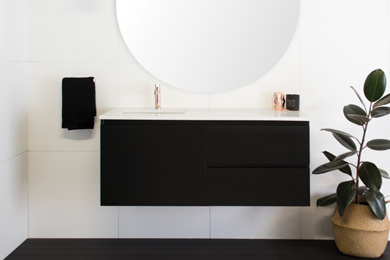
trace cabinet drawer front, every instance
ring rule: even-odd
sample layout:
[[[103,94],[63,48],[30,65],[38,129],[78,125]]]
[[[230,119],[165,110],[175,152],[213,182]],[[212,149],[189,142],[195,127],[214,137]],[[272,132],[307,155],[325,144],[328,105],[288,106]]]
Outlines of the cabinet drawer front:
[[[204,128],[199,126],[177,125],[122,125],[118,126],[112,125],[101,125],[101,205],[118,205],[173,206],[204,206],[206,202],[205,196],[204,153]]]
[[[207,183],[207,204],[213,206],[310,206],[310,181],[308,168],[209,168],[206,175]]]
[[[206,126],[206,159],[209,166],[226,167],[264,167],[269,166],[273,167],[278,166],[284,167],[289,166],[299,166],[304,167],[309,164],[309,126],[293,126],[265,125],[260,126],[246,125],[225,125],[223,126]]]

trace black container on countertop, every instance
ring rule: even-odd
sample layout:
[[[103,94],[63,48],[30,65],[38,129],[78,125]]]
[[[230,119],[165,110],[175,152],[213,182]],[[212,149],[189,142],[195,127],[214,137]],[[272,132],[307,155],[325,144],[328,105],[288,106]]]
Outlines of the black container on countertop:
[[[299,109],[299,95],[297,94],[286,94],[286,109],[293,111],[298,111]]]

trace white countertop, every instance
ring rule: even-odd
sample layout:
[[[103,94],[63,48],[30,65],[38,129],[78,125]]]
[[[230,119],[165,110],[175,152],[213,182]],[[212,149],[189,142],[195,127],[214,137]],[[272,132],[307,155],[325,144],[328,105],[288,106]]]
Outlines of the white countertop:
[[[231,108],[227,109],[221,108],[212,109],[202,108],[165,108],[158,110],[151,108],[117,108],[99,116],[99,119],[104,120],[222,120],[245,121],[309,121],[310,119],[307,115],[300,111],[276,111],[270,108]]]

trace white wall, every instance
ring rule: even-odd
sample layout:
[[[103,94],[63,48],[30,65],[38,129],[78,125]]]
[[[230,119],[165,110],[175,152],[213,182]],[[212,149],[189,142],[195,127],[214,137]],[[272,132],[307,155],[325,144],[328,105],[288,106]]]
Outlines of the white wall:
[[[27,225],[28,221],[27,166],[27,66],[27,0],[0,0],[0,123],[0,205],[0,260],[6,256],[28,237],[28,230]]]
[[[117,26],[114,0],[56,0],[29,0],[29,37],[29,130],[28,134],[29,166],[29,238],[92,237],[125,238],[129,237],[230,238],[276,238],[307,239],[332,238],[332,231],[329,217],[334,207],[316,208],[315,201],[321,196],[335,191],[337,182],[346,177],[336,173],[311,177],[311,207],[103,207],[99,206],[99,120],[95,124],[95,129],[70,131],[61,129],[61,78],[72,76],[96,76],[98,114],[120,107],[153,107],[153,85],[160,82],[143,69],[132,56],[124,44]],[[320,151],[327,150],[339,153],[344,151],[330,134],[318,131],[324,127],[332,127],[359,134],[359,130],[342,117],[342,106],[358,101],[348,86],[353,85],[362,93],[362,85],[367,74],[377,68],[381,68],[389,75],[389,0],[331,0],[325,1],[301,0],[300,20],[295,37],[283,58],[266,75],[249,85],[238,89],[221,93],[194,93],[163,85],[163,107],[198,107],[209,108],[237,107],[268,108],[273,92],[296,93],[301,94],[301,110],[311,115],[311,165],[312,169],[326,161]],[[382,118],[369,130],[372,137],[375,133],[382,138],[390,138],[387,128],[390,124],[389,118]],[[389,152],[376,153],[370,152],[367,157],[374,157],[379,167],[390,170]],[[383,192],[390,195],[390,184],[386,182]]]

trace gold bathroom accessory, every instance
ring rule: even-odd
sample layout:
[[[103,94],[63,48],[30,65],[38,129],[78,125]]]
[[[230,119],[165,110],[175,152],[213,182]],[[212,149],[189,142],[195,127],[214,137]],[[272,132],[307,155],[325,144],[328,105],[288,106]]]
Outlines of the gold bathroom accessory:
[[[280,92],[276,92],[274,93],[273,104],[273,109],[277,111],[282,111],[284,110],[284,106],[285,102],[284,94]]]
[[[154,92],[155,98],[155,109],[161,109],[161,89],[160,84],[155,84],[155,88]]]

